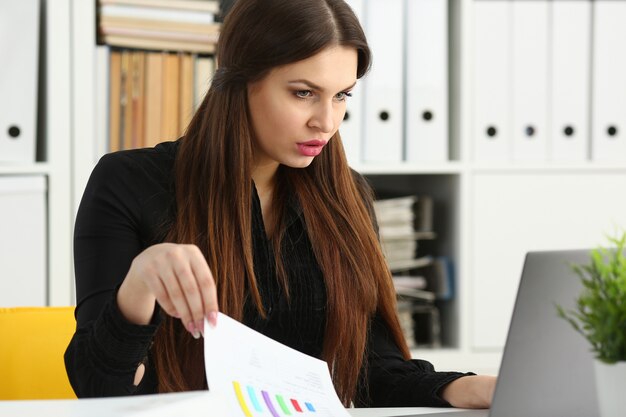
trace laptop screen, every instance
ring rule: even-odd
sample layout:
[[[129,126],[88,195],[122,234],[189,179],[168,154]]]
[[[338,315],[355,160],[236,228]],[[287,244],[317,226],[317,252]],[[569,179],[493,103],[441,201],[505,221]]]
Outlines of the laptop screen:
[[[594,380],[593,355],[587,341],[564,320],[558,317],[556,303],[568,310],[574,307],[576,298],[583,287],[579,279],[572,271],[570,264],[588,264],[590,250],[531,252],[526,257],[509,330],[490,417],[559,417],[595,417],[599,416]]]
[[[587,341],[557,314],[556,304],[568,310],[574,307],[576,299],[582,288],[579,278],[572,272],[571,264],[588,264],[590,250],[529,252],[526,257],[514,307],[491,410],[443,410],[436,414],[413,414],[422,416],[455,417],[590,417],[599,417],[594,377],[593,355]],[[401,413],[396,416],[407,416]]]

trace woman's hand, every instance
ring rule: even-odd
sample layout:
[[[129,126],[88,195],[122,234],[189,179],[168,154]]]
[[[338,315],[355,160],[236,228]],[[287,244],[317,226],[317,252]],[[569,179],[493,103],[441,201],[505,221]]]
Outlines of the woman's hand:
[[[495,389],[497,378],[493,376],[476,375],[474,376],[467,376],[456,379],[444,387],[441,394],[443,399],[450,403],[453,407],[464,408],[490,408]]]
[[[216,324],[218,308],[216,285],[210,269],[200,249],[194,245],[163,243],[148,247],[134,259],[127,275],[118,292],[117,300],[120,311],[130,322],[138,324],[148,324],[154,312],[155,300],[167,314],[180,319],[185,327],[196,339],[203,333],[205,316],[212,325]]]

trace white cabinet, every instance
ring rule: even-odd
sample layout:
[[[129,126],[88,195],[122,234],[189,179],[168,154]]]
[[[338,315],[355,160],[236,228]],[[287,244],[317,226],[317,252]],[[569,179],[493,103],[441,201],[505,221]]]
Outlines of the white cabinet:
[[[626,187],[626,172],[604,172],[598,171],[557,170],[549,172],[479,172],[472,175],[471,242],[469,249],[472,266],[469,272],[473,280],[471,303],[472,307],[471,320],[473,324],[471,343],[473,348],[501,348],[504,344],[526,252],[531,250],[576,249],[596,247],[607,242],[605,236],[615,233],[617,226],[626,224],[626,198],[623,193],[615,191]]]
[[[23,306],[42,306],[46,304],[46,291],[47,287],[46,276],[47,259],[46,254],[46,179],[43,175],[29,176],[20,176],[6,175],[0,177],[0,306],[6,307]]]

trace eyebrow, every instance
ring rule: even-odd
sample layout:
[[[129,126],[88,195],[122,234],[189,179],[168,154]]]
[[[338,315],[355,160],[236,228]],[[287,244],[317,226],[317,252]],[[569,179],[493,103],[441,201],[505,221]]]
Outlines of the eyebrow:
[[[325,89],[308,80],[304,79],[296,79],[298,80],[294,80],[288,81],[288,84],[303,84],[310,88],[310,89],[323,92]],[[353,88],[356,84],[356,80],[353,84],[341,90],[342,91],[349,90]]]

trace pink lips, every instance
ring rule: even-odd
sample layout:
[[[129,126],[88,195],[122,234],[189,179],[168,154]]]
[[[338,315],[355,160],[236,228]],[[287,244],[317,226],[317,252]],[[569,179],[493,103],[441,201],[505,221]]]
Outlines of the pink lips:
[[[298,143],[297,146],[300,153],[304,156],[316,156],[320,154],[324,146],[326,145],[327,141],[321,140],[310,140],[310,141]]]

